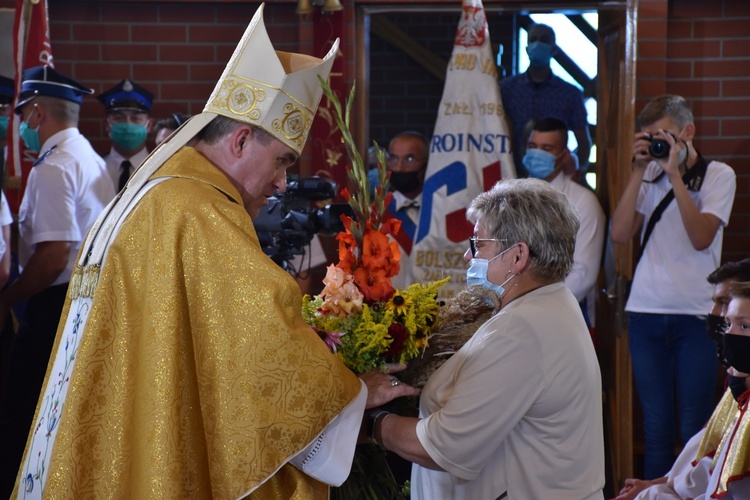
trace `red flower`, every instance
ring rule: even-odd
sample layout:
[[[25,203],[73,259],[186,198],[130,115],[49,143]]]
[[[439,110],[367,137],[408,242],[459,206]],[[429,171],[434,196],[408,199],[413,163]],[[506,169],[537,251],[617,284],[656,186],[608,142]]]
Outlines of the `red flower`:
[[[401,352],[408,335],[405,326],[399,323],[392,323],[388,329],[388,334],[393,340],[388,350],[384,354],[385,359],[397,357]]]

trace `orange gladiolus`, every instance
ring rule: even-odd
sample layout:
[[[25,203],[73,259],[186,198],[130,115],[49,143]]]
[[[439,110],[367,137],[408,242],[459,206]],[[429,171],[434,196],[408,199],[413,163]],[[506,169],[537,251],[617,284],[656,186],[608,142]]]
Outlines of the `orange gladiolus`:
[[[364,295],[366,301],[370,302],[379,301],[388,301],[395,291],[384,269],[377,269],[371,270],[364,267],[359,267],[354,272],[354,278],[357,285]]]

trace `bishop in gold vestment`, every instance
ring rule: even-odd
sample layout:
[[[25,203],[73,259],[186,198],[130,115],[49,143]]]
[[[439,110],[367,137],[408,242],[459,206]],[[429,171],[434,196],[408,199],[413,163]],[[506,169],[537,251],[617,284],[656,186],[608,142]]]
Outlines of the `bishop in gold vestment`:
[[[101,273],[73,374],[47,476],[44,498],[237,498],[266,481],[253,495],[258,498],[312,498],[327,488],[284,462],[308,445],[360,390],[360,381],[342,365],[301,318],[301,292],[293,279],[264,254],[237,190],[223,174],[193,149],[186,146],[159,169],[153,178],[170,177],[150,190],[129,215],[112,243]],[[34,470],[21,470],[23,478]]]

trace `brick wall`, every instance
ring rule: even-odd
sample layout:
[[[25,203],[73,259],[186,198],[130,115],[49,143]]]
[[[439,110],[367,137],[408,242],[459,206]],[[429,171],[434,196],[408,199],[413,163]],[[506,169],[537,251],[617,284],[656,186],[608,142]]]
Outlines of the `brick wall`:
[[[723,261],[740,259],[749,256],[750,240],[750,29],[750,3],[739,0],[708,1],[690,0],[641,0],[638,15],[637,107],[639,111],[650,98],[665,93],[681,94],[693,103],[697,137],[694,144],[706,157],[723,161],[733,167],[737,175],[737,192],[730,222],[724,233],[724,250]]]
[[[100,92],[128,75],[157,94],[153,114],[158,119],[174,112],[199,113],[258,3],[239,1],[198,2],[194,1],[49,0],[49,10],[53,51],[58,68]],[[698,135],[696,145],[705,155],[728,162],[738,174],[738,190],[731,221],[725,233],[724,260],[747,256],[750,245],[750,46],[750,3],[743,0],[641,0],[638,16],[638,110],[650,98],[665,92],[682,94],[693,101]],[[434,107],[442,92],[442,84],[425,72],[416,71],[414,63],[394,54],[385,42],[372,38],[374,81],[384,82],[371,89],[372,138],[385,143],[398,131],[411,127],[429,134],[434,124]],[[295,0],[275,0],[266,4],[265,22],[276,46],[283,50],[312,52],[313,22],[295,14]],[[423,16],[413,15],[405,26],[395,19],[402,28],[420,38],[447,60],[456,23],[454,14],[440,14],[438,24],[430,25]],[[100,103],[88,97],[83,104],[81,128],[101,153],[106,148]],[[355,44],[353,0],[346,0],[347,38],[343,47],[348,78],[355,77]],[[407,76],[420,91],[404,95],[400,89]],[[490,22],[491,38],[496,44],[503,35],[495,31],[498,22]],[[0,0],[0,7],[14,8],[15,0]],[[367,4],[398,2],[373,0]],[[395,94],[394,100],[382,100]]]

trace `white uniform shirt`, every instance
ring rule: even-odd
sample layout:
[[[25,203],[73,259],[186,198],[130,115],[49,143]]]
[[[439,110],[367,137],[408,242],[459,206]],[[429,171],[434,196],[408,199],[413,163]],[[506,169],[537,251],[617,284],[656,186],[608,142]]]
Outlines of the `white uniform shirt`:
[[[728,224],[736,189],[736,179],[734,171],[724,163],[712,161],[708,166],[703,184],[699,192],[690,191],[690,196],[701,213],[713,214],[722,221],[713,241],[707,249],[701,251],[695,250],[691,243],[675,199],[670,203],[655,226],[636,270],[625,311],[661,314],[705,315],[712,307],[712,286],[705,278],[719,266],[723,239],[723,228]],[[635,210],[644,215],[642,238],[651,215],[661,201],[672,188],[666,175],[656,183],[642,183]],[[662,170],[656,163],[652,162],[646,169],[643,179],[655,179]]]
[[[132,165],[131,176],[135,171],[145,160],[149,154],[149,153],[145,146],[142,149],[129,158],[124,157],[113,148],[110,151],[104,158],[106,165],[106,169],[113,182],[113,187],[116,193],[119,191],[119,179],[122,171],[121,166],[122,162],[126,160],[130,161]]]
[[[0,228],[7,225],[10,225],[13,221],[12,215],[4,192],[0,192]],[[0,259],[5,253],[9,242],[6,242],[4,238],[0,237]]]
[[[604,455],[600,371],[589,333],[574,296],[561,282],[532,291],[514,300],[479,328],[470,340],[432,375],[422,391],[417,437],[429,455],[445,472],[413,465],[411,481],[412,499],[494,499],[507,490],[508,500],[521,499],[603,499]]]
[[[40,151],[40,158],[44,159],[31,169],[19,212],[19,261],[21,269],[25,266],[38,243],[48,241],[67,241],[72,243],[67,266],[52,285],[67,283],[74,269],[76,257],[84,236],[99,214],[115,194],[110,178],[106,173],[103,159],[97,155],[89,143],[79,132],[77,128],[69,128],[55,134],[45,141]]]
[[[580,303],[587,298],[587,306],[590,320],[594,325],[594,317],[597,279],[601,265],[605,232],[605,216],[597,197],[592,191],[573,181],[571,177],[561,173],[552,180],[550,184],[565,195],[578,213],[580,225],[576,238],[573,268],[571,272],[566,278],[564,283],[573,293]]]

